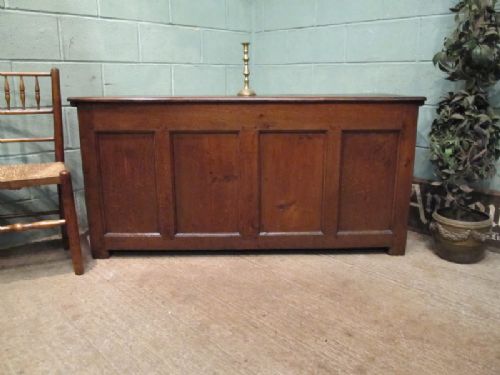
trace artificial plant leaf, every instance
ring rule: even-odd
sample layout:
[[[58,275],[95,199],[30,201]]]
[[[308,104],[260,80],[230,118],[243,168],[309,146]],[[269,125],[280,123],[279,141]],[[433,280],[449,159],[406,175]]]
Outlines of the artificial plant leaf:
[[[454,113],[449,117],[452,119],[460,120],[464,120],[465,118],[462,114],[458,113]]]
[[[459,186],[460,190],[461,190],[466,193],[470,193],[474,190],[467,185],[463,184]]]
[[[437,117],[432,123],[429,135],[431,160],[435,168],[435,173],[449,194],[447,200],[465,203],[464,197],[470,193],[469,183],[492,176],[495,172],[495,162],[500,156],[500,121],[490,107],[487,92],[488,87],[495,84],[500,78],[500,17],[495,10],[496,0],[461,0],[451,9],[455,14],[456,28],[445,40],[443,49],[434,56],[433,61],[436,66],[447,74],[446,79],[452,81],[465,81],[465,89],[455,93],[450,92],[438,102]]]

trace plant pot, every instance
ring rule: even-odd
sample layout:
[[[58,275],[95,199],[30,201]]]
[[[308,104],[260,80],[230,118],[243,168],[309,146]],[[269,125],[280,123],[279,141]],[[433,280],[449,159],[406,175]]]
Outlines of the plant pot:
[[[475,263],[479,261],[484,257],[486,246],[486,240],[491,230],[492,222],[490,216],[482,212],[463,207],[458,208],[451,208],[449,207],[440,209],[434,212],[432,216],[434,220],[431,224],[430,228],[434,238],[437,255],[446,260],[457,263]]]

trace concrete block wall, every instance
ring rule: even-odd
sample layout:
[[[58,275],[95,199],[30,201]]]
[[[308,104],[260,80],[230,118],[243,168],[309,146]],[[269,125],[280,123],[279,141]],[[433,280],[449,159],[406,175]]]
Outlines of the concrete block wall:
[[[432,65],[432,56],[442,48],[444,39],[454,27],[454,17],[448,9],[458,1],[456,0],[255,0],[253,73],[252,82],[258,94],[350,94],[381,93],[424,96],[428,98],[425,106],[421,108],[420,113],[414,175],[423,178],[433,178],[432,166],[429,161],[428,134],[440,97],[460,85],[444,80],[445,76]],[[496,107],[500,107],[500,85],[493,91],[492,102]],[[500,178],[496,177],[491,183],[483,184],[500,190]]]
[[[431,63],[432,55],[441,48],[444,38],[454,26],[453,17],[449,9],[457,0],[137,0],[0,0],[0,70],[47,70],[54,65],[61,69],[63,97],[97,95],[234,95],[241,87],[241,40],[251,40],[252,85],[259,94],[344,94],[387,93],[428,96],[428,101],[420,112],[415,169],[416,177],[432,178],[428,152],[428,133],[440,96],[458,86],[443,79],[443,75]],[[64,102],[66,160],[72,169],[82,227],[86,227],[76,113]],[[55,203],[55,189],[46,187],[9,192],[0,191],[0,214],[24,207],[47,208]],[[51,149],[45,144],[12,144],[0,146],[0,163],[33,162],[51,160]],[[32,118],[28,116],[11,123],[0,117],[1,136],[42,136],[50,133],[49,119]],[[45,233],[33,231],[21,236],[0,236],[0,248],[27,241]],[[497,86],[492,97],[493,104],[500,108],[500,90]],[[28,100],[33,101],[32,83],[28,83]],[[498,176],[488,187],[500,189]],[[42,82],[42,99],[46,86]]]
[[[135,95],[231,95],[237,92],[241,83],[241,42],[251,39],[253,0],[87,0],[0,0],[0,71],[48,71],[52,66],[61,69],[61,87],[64,100],[65,150],[67,162],[72,170],[81,227],[86,228],[86,220],[76,111],[68,105],[66,98],[72,96]],[[43,187],[14,191],[0,190],[0,215],[22,210],[49,210],[56,206],[57,198],[55,187]],[[51,116],[0,116],[0,137],[22,137],[50,136],[52,129]],[[46,143],[0,145],[0,164],[53,161],[53,147]],[[0,236],[0,248],[25,243],[39,237],[49,235],[55,231],[29,231],[22,235],[10,234]],[[41,80],[42,103],[50,104],[49,80]],[[34,83],[26,78],[27,102],[34,104]],[[13,95],[17,95],[16,82],[10,82]],[[3,79],[0,83],[1,96],[0,106],[3,106]]]

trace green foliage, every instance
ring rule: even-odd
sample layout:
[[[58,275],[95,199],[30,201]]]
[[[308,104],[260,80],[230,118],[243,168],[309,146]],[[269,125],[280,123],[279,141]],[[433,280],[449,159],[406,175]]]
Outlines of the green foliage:
[[[485,88],[496,83],[500,78],[500,53],[499,48],[500,34],[499,29],[500,15],[494,11],[496,0],[465,0],[460,2],[451,10],[456,13],[455,19],[457,23],[457,28],[450,37],[446,38],[443,50],[435,55],[432,62],[449,75],[448,79],[453,81],[462,80],[466,81],[466,89],[470,90],[479,87]]]
[[[433,61],[439,68],[448,74],[448,79],[454,81],[465,80],[465,90],[449,94],[439,103],[437,119],[433,122],[430,134],[431,160],[435,166],[436,174],[446,189],[450,200],[457,204],[465,204],[471,190],[468,184],[479,180],[491,178],[495,173],[495,162],[500,156],[500,120],[491,109],[486,90],[500,79],[500,17],[495,11],[496,0],[462,0],[452,10],[456,15],[457,28],[450,37],[446,38],[443,50],[435,55]]]

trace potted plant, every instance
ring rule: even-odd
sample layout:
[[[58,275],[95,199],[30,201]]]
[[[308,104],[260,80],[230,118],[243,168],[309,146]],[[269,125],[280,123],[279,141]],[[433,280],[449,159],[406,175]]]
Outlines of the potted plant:
[[[496,0],[463,0],[450,10],[455,13],[456,29],[445,41],[442,51],[435,55],[433,61],[440,69],[448,74],[447,80],[456,81],[464,81],[464,89],[457,92],[451,92],[440,101],[437,111],[438,117],[433,121],[430,133],[431,160],[435,168],[435,173],[439,180],[435,184],[441,185],[446,195],[446,207],[434,211],[431,230],[435,239],[437,254],[443,258],[460,263],[472,263],[480,260],[484,255],[486,238],[491,228],[491,220],[487,214],[469,208],[471,187],[474,182],[491,178],[496,172],[495,163],[500,156],[500,127],[499,118],[493,111],[489,103],[488,89],[500,79],[500,38],[499,29],[500,17],[495,10]]]

